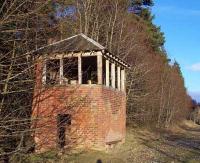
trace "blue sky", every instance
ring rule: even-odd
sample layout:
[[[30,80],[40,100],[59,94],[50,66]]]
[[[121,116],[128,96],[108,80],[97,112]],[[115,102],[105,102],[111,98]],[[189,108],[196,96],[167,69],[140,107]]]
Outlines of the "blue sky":
[[[185,83],[189,93],[196,99],[200,102],[200,0],[192,0],[188,1],[182,0],[154,0],[155,5],[152,9],[153,14],[155,14],[155,18],[154,23],[159,26],[161,26],[161,30],[165,33],[166,41],[165,46],[167,51],[170,58],[178,61],[180,65],[185,79]]]

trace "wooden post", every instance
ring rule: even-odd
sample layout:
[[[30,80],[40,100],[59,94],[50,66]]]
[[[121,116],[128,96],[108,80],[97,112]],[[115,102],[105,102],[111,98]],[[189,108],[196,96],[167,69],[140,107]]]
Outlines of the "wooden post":
[[[124,91],[125,91],[125,70],[121,70],[121,90]]]
[[[82,84],[82,59],[81,54],[79,54],[78,59],[78,84]]]
[[[116,75],[115,70],[115,63],[112,63],[111,66],[111,83],[113,88],[115,88],[115,73]]]
[[[46,78],[47,68],[46,63],[47,65],[47,61],[46,58],[43,62],[42,76],[42,84],[45,85],[46,83]]]
[[[110,85],[110,71],[109,73],[110,70],[109,63],[110,65],[109,60],[106,60],[106,86],[109,87]]]
[[[103,64],[102,59],[102,55],[97,55],[97,74],[98,80],[98,84],[102,85],[103,81],[102,78],[102,72]]]
[[[59,81],[60,79],[60,84],[63,84],[63,58],[61,58],[60,61],[60,76]]]
[[[117,68],[117,78],[118,90],[121,90],[121,73],[119,65]]]

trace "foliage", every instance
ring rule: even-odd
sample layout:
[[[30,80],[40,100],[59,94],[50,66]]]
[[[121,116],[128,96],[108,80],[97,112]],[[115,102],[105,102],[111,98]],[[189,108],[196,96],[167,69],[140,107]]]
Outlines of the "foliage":
[[[154,2],[153,4],[153,0],[131,0],[131,5],[133,6],[134,5],[138,5],[143,6],[141,5],[148,6],[153,6]]]

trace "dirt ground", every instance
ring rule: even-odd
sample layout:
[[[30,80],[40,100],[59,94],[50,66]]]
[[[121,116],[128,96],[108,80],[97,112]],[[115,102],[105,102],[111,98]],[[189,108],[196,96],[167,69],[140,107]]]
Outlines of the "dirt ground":
[[[32,155],[24,160],[24,159],[20,161],[24,162],[32,162],[37,163],[44,162],[51,163],[55,162],[60,163],[162,163],[166,162],[173,163],[179,162],[194,163],[200,163],[200,126],[196,125],[190,121],[186,121],[178,125],[169,131],[163,131],[162,133],[139,128],[127,128],[127,134],[126,143],[121,146],[116,147],[110,150],[105,152],[97,151],[75,151],[72,153],[57,154],[59,153],[52,151],[43,154],[37,155]]]
[[[177,162],[200,163],[200,126],[194,124],[194,123],[190,121],[186,121],[182,123],[182,124],[175,127],[171,130],[160,133],[160,134],[143,130],[137,132],[135,136],[139,148],[135,147],[136,153],[130,160],[130,162],[152,162],[156,163],[165,162],[170,162],[172,163]],[[129,160],[126,161],[129,162]]]
[[[195,124],[190,121],[186,121],[180,124],[170,130],[160,133],[156,132],[152,132],[148,130],[142,129],[129,129],[127,133],[127,140],[125,144],[117,150],[113,150],[116,156],[122,156],[124,162],[145,163],[160,163],[169,162],[173,163],[177,162],[200,163],[200,126]]]

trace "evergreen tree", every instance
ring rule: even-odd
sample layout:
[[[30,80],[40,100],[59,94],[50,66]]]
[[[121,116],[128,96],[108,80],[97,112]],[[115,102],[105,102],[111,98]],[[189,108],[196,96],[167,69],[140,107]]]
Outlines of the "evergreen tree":
[[[153,16],[150,9],[150,7],[154,5],[153,0],[131,0],[131,5],[137,12],[136,14],[142,18],[147,24],[147,32],[149,33],[150,39],[152,43],[152,48],[154,49],[162,52],[162,47],[164,46],[165,40],[164,33],[162,32],[161,31],[160,27],[158,27],[152,22],[154,18],[154,14]]]
[[[154,4],[152,0],[131,0],[131,4],[132,6],[137,5],[143,6],[141,5],[145,6],[153,6],[153,4]]]

